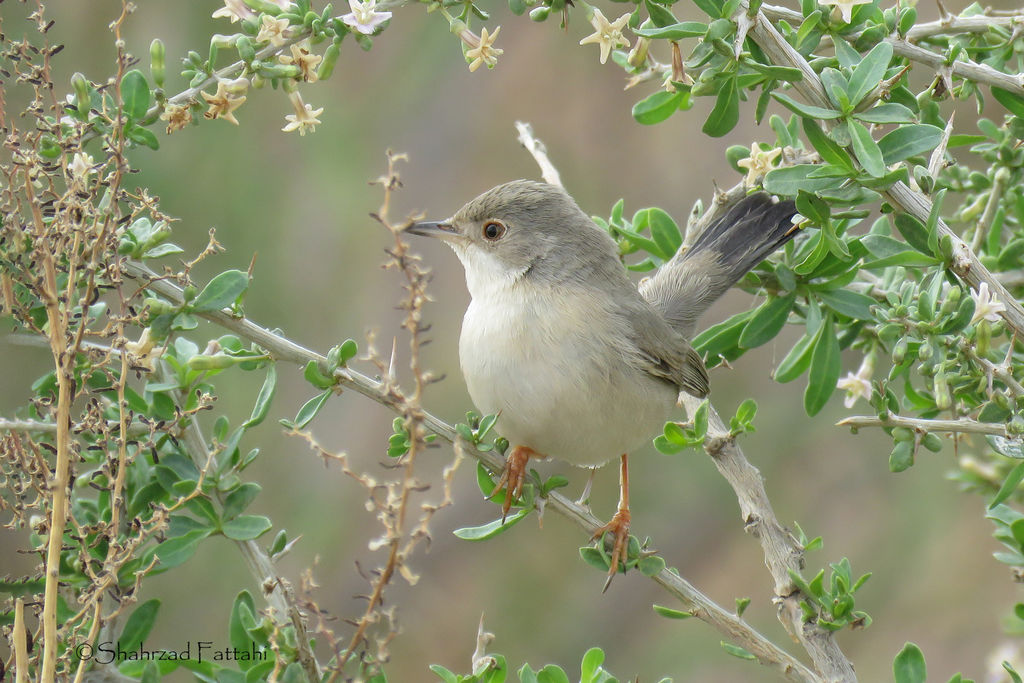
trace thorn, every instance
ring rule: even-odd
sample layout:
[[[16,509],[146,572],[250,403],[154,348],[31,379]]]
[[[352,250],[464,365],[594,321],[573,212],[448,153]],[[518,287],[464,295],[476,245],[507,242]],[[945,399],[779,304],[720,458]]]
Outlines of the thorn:
[[[388,371],[388,375],[389,379],[394,380],[395,376],[394,372],[397,350],[397,337],[393,337],[393,344],[389,364]]]

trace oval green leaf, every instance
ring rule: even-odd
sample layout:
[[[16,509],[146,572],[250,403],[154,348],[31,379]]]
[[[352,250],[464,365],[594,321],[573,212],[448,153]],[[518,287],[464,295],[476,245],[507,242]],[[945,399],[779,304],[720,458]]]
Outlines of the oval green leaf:
[[[885,164],[891,164],[934,149],[941,141],[943,130],[935,126],[924,124],[908,124],[892,131],[878,141],[878,146],[881,151]]]
[[[795,291],[786,296],[770,298],[759,307],[744,328],[739,339],[739,346],[748,349],[755,348],[773,339],[783,327],[793,306],[796,296]]]
[[[249,277],[247,273],[239,270],[229,270],[219,274],[210,281],[197,297],[192,306],[192,311],[199,312],[218,311],[232,304],[245,292],[249,285]]]
[[[136,120],[143,118],[148,110],[150,99],[150,91],[148,83],[143,73],[137,69],[133,69],[124,75],[121,82],[121,95],[125,115],[131,119]]]
[[[825,405],[835,390],[841,370],[839,341],[834,328],[831,316],[827,317],[819,334],[812,352],[807,385],[804,395],[804,405],[806,413],[810,416],[816,415]]]
[[[678,110],[686,95],[685,93],[677,92],[670,93],[665,91],[659,91],[635,104],[632,109],[632,115],[637,122],[646,125],[651,125],[662,122],[671,116],[674,112]]]

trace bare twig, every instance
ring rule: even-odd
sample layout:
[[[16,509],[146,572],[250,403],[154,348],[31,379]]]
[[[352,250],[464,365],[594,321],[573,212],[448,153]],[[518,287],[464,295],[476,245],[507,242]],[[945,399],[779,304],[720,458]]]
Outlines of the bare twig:
[[[559,173],[548,157],[545,145],[534,136],[532,127],[528,122],[516,121],[515,126],[519,134],[517,139],[531,155],[540,168],[543,179],[550,184],[562,187]]]
[[[990,434],[1011,438],[1006,429],[1006,425],[1001,423],[984,423],[966,418],[954,419],[933,419],[913,418],[896,415],[889,415],[884,418],[876,416],[849,416],[837,422],[835,426],[856,428],[861,427],[903,427],[920,431],[933,432],[947,432]]]

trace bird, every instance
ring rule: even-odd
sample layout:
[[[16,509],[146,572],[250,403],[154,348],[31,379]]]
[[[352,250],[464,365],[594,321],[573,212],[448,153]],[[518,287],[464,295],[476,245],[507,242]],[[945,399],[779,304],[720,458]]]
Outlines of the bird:
[[[413,222],[405,230],[408,234],[437,238],[451,247],[462,264],[471,300],[464,316],[459,342],[460,365],[470,397],[478,411],[498,415],[496,429],[509,443],[505,466],[494,492],[506,491],[502,519],[521,493],[530,458],[552,458],[585,467],[597,467],[620,458],[620,500],[614,516],[594,534],[592,541],[613,534],[608,582],[624,560],[630,530],[628,455],[660,433],[678,403],[680,391],[702,398],[709,394],[709,377],[703,360],[690,343],[699,317],[741,277],[796,234],[794,203],[760,192],[744,196],[639,286],[630,279],[613,236],[598,226],[561,186],[532,180],[514,180],[485,191],[445,220]]]

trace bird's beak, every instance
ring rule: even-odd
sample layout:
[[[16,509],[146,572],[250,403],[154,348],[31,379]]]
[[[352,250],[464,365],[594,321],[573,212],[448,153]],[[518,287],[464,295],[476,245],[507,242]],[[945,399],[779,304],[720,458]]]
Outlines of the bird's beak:
[[[445,221],[431,221],[417,222],[406,228],[405,232],[411,234],[439,238],[446,241],[459,236],[459,232],[449,219]]]

